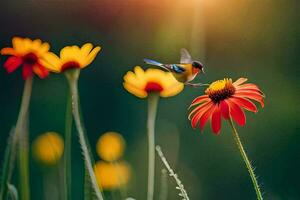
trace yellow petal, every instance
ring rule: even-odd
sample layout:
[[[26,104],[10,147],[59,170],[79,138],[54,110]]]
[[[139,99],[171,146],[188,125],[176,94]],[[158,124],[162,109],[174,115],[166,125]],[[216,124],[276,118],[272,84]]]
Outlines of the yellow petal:
[[[132,85],[134,85],[139,88],[144,88],[145,86],[146,80],[144,79],[139,79],[133,72],[129,71],[124,77],[124,79],[123,77],[124,81]]]
[[[18,54],[23,54],[25,50],[24,49],[24,44],[23,46],[24,41],[23,43],[23,38],[18,37],[14,37],[12,40],[13,47]]]
[[[86,58],[82,67],[82,68],[88,66],[95,58],[98,53],[101,49],[102,48],[98,46],[96,47],[90,52]]]
[[[47,52],[46,55],[45,53],[41,59],[41,64],[47,68],[49,70],[53,72],[60,72],[62,63],[61,62],[58,56],[51,52]]]
[[[123,85],[126,90],[132,94],[140,98],[144,98],[148,96],[146,95],[148,95],[146,91],[136,87],[135,86],[125,82],[124,81]]]

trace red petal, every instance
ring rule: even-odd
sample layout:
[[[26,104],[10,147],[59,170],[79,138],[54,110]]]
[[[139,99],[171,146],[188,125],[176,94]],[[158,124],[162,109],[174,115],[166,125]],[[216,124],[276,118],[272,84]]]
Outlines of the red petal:
[[[24,80],[25,80],[30,77],[32,77],[33,74],[32,67],[31,65],[24,64],[23,67],[22,75]]]
[[[211,116],[211,115],[217,106],[216,104],[212,104],[202,116],[200,120],[200,128],[202,131],[206,123]]]
[[[222,115],[225,119],[229,119],[230,115],[229,117],[229,107],[226,101],[221,101],[220,104],[220,108]]]
[[[10,56],[4,64],[4,67],[8,73],[11,73],[17,69],[22,63],[22,59],[19,57],[11,56],[11,58]]]
[[[230,100],[232,99],[229,99],[225,100],[228,104],[230,108],[230,114],[236,123],[241,126],[244,126],[246,122],[246,118],[244,113],[242,109],[240,108],[238,104],[237,104]]]
[[[205,101],[208,100],[209,100],[208,95],[204,95],[200,96],[194,99],[189,107],[190,108],[195,105],[200,104],[200,103]]]
[[[240,78],[233,83],[234,86],[238,86],[243,83],[247,81],[249,79],[245,78]]]
[[[245,84],[237,86],[236,88],[240,89],[244,88],[242,89],[255,89],[260,90],[257,85],[250,83],[246,84]]]
[[[256,94],[264,96],[263,92],[259,90],[255,89],[243,89],[245,88],[236,90],[236,92],[245,92],[256,93]]]
[[[33,65],[33,69],[34,73],[38,75],[39,77],[39,78],[43,79],[47,77],[49,74],[49,72],[46,68],[39,64],[38,64],[34,66]]]
[[[202,109],[197,112],[193,117],[191,121],[191,124],[194,129],[195,129],[200,119],[204,113],[205,112],[210,108],[211,104],[213,104],[213,102],[209,102],[209,103],[202,107]]]
[[[213,101],[208,101],[210,102],[206,102],[201,105],[197,106],[199,107],[193,108],[195,109],[191,111],[188,117],[189,121],[191,118],[191,116],[197,112],[198,112],[205,107],[210,103]]]
[[[221,127],[221,111],[220,107],[216,107],[215,110],[212,115],[211,120],[211,127],[213,131],[215,134],[219,134]]]
[[[255,93],[251,92],[249,92],[239,91],[235,93],[235,96],[244,98],[248,98],[256,101],[260,103],[263,108],[264,106],[264,100],[262,95],[260,94]]]
[[[253,112],[257,112],[258,111],[256,105],[249,100],[248,99],[236,96],[233,95],[231,99],[233,101],[238,105],[244,108],[249,111]]]

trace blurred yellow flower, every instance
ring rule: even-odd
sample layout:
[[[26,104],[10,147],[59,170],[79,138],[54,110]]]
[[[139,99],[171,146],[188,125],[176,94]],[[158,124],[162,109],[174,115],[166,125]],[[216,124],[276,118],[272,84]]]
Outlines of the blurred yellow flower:
[[[13,37],[12,42],[12,47],[6,47],[0,50],[2,55],[8,55],[9,57],[5,63],[4,62],[4,67],[8,73],[12,73],[20,67],[22,66],[22,74],[24,81],[28,78],[33,76],[33,72],[37,75],[42,79],[48,77],[49,73],[41,62],[44,56],[48,53],[50,46],[47,42],[43,42],[39,39],[32,40],[28,38]]]
[[[131,173],[129,165],[126,162],[122,161],[111,163],[106,162],[102,161],[99,161],[95,164],[94,169],[95,173],[98,183],[99,187],[100,185],[103,190],[109,190],[118,188],[127,184],[130,178]]]
[[[43,164],[48,165],[53,165],[57,163],[60,159],[63,154],[64,150],[64,144],[63,140],[61,136],[54,132],[48,132],[39,136],[35,139],[33,143],[32,148],[33,155],[35,159]]]
[[[98,154],[103,160],[110,161],[114,161],[118,159],[123,155],[125,146],[125,142],[123,138],[119,133],[113,132],[107,132],[100,137],[97,143],[96,148]]]
[[[170,72],[166,72],[162,70],[158,69],[153,69],[151,68],[144,71],[141,67],[137,66],[134,68],[134,72],[130,71],[125,74],[124,79],[124,84],[123,82],[124,87],[127,91],[140,98],[146,98],[149,93],[158,93],[162,97],[167,97],[174,96],[181,92],[184,87],[183,83],[178,82]]]
[[[84,68],[90,64],[95,58],[101,48],[98,46],[94,48],[92,44],[90,43],[86,43],[80,48],[81,47],[75,45],[71,46],[67,46],[63,48],[60,52],[60,59],[58,56],[51,52],[49,52],[44,56],[43,63],[48,70],[58,73],[63,72],[68,69],[80,69]]]

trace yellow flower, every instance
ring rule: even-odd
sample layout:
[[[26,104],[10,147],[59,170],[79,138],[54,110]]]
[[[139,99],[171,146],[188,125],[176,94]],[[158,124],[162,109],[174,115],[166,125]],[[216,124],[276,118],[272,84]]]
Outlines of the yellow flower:
[[[22,72],[23,80],[33,76],[33,72],[41,78],[46,78],[49,74],[48,70],[44,66],[40,60],[48,53],[50,46],[48,43],[44,42],[44,43],[39,39],[32,40],[28,38],[13,37],[12,42],[12,47],[8,47],[1,49],[1,54],[10,56],[4,64],[4,67],[8,73],[12,73],[22,65]]]
[[[166,72],[162,70],[158,69],[147,69],[145,72],[141,67],[137,66],[134,68],[134,72],[130,71],[124,76],[124,84],[123,82],[124,87],[127,91],[140,98],[146,98],[149,93],[158,93],[162,97],[167,97],[174,96],[181,92],[184,87],[183,83],[178,82],[170,72]]]
[[[114,161],[118,159],[123,155],[125,146],[125,142],[122,136],[119,134],[115,132],[108,132],[104,134],[99,138],[99,139],[96,147],[98,155],[104,160],[109,161]]]
[[[81,48],[75,45],[73,46],[67,46],[63,48],[60,52],[60,59],[58,56],[51,52],[48,53],[44,56],[43,63],[48,70],[58,73],[63,72],[68,69],[80,69],[84,68],[90,64],[95,58],[101,48],[98,46],[94,48],[92,44],[90,43],[85,43]]]
[[[64,144],[63,140],[61,136],[54,132],[47,132],[37,137],[33,143],[32,149],[33,151],[33,155],[35,159],[43,164],[48,165],[53,165],[57,163],[60,159],[63,154],[64,150]]]
[[[105,190],[109,190],[118,188],[127,184],[130,178],[131,171],[129,166],[126,162],[122,161],[111,163],[106,162],[102,161],[98,161],[95,165],[94,168],[95,174],[98,184],[101,188]]]

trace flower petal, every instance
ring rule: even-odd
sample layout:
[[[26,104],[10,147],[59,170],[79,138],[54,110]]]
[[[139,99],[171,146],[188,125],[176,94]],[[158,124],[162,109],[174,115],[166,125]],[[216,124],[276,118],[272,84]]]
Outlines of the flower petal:
[[[221,101],[220,103],[220,107],[221,113],[224,118],[228,120],[230,118],[229,111],[229,106],[226,101]]]
[[[200,110],[206,107],[211,103],[213,102],[211,101],[207,102],[206,102],[201,105],[198,105],[198,107],[194,108],[190,113],[188,117],[189,121],[191,118],[191,116],[197,112],[200,112]]]
[[[62,65],[60,60],[58,56],[55,54],[51,52],[47,52],[49,53],[44,54],[41,60],[40,59],[41,64],[47,68],[47,69],[51,71],[56,72],[56,73],[61,71],[61,67]]]
[[[257,112],[258,111],[256,105],[249,100],[248,99],[237,96],[235,96],[233,95],[231,99],[233,101],[238,105],[249,111],[253,112]]]
[[[257,85],[251,83],[247,83],[247,84],[240,85],[235,88],[239,89],[255,89],[260,90]]]
[[[201,131],[202,131],[205,125],[211,116],[214,111],[217,107],[217,105],[216,104],[212,104],[202,116],[200,120],[200,127]]]
[[[22,63],[22,59],[19,57],[11,56],[11,58],[10,56],[4,64],[4,67],[8,73],[11,73],[15,71]]]
[[[233,83],[234,86],[238,86],[247,81],[249,79],[245,78],[240,78]]]
[[[202,103],[200,102],[204,102],[204,101],[209,99],[208,96],[209,95],[203,95],[201,96],[200,96],[194,99],[189,107],[190,108],[196,105]]]
[[[25,80],[33,75],[32,66],[30,65],[24,64],[23,67],[22,75],[24,80]]]
[[[49,72],[46,68],[39,64],[35,65],[34,64],[33,69],[34,73],[38,75],[39,77],[39,78],[43,79],[47,77],[49,74]]]
[[[211,120],[211,127],[213,131],[215,134],[219,134],[221,129],[221,111],[220,106],[216,106],[216,107],[212,115]]]
[[[214,102],[209,102],[206,104],[201,105],[201,109],[199,109],[197,113],[192,117],[191,122],[192,128],[194,128],[195,129],[200,119],[205,112],[210,108],[213,103]]]
[[[146,98],[148,95],[148,93],[144,90],[140,88],[135,87],[135,85],[130,84],[126,82],[124,82],[123,85],[126,90],[132,94],[140,98]]]
[[[85,67],[89,65],[95,58],[98,53],[101,49],[102,48],[98,46],[96,47],[90,52],[86,58],[84,65],[84,66],[81,67]]]
[[[12,55],[16,56],[17,54],[17,52],[12,48],[9,47],[1,49],[1,54],[4,55]]]
[[[256,101],[260,103],[263,108],[264,106],[264,100],[262,95],[260,94],[255,93],[251,92],[246,92],[240,91],[242,92],[237,92],[236,91],[235,96],[244,98],[248,98]]]
[[[226,99],[228,100],[224,100],[228,103],[230,109],[228,110],[230,110],[230,114],[236,123],[241,126],[244,126],[246,122],[246,118],[244,113],[242,109],[239,106],[239,105],[234,102],[230,99]]]

